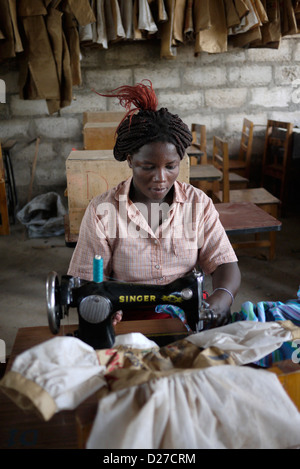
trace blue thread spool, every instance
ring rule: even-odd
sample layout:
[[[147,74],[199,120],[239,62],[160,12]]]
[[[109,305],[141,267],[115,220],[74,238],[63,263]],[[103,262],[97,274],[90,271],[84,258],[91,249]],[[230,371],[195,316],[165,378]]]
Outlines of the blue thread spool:
[[[93,281],[98,283],[103,282],[103,258],[99,255],[95,255],[94,259],[93,260]]]

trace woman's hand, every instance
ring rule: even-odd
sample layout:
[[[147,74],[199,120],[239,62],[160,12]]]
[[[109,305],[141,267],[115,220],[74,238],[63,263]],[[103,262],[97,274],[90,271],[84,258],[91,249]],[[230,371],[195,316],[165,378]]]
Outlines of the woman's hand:
[[[113,326],[114,326],[121,321],[123,316],[123,312],[121,310],[117,311],[113,316],[112,321]]]
[[[236,262],[233,263],[223,264],[217,267],[217,269],[213,272],[212,277],[213,287],[214,291],[206,300],[212,312],[218,316],[214,322],[213,327],[216,327],[224,325],[230,322],[231,313],[230,309],[232,305],[234,296],[235,296],[239,288],[241,280],[241,276],[239,268]]]

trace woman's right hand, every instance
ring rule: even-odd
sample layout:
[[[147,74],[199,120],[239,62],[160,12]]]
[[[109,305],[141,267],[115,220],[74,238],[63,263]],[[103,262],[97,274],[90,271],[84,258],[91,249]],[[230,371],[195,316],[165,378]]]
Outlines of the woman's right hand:
[[[121,321],[123,316],[123,312],[121,310],[117,311],[113,316],[112,321],[113,326],[114,326]]]

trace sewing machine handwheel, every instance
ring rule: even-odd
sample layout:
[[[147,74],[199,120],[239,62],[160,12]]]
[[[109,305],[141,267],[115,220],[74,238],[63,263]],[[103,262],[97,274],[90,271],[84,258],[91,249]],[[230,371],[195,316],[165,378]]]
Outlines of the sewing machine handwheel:
[[[48,274],[46,282],[46,295],[47,313],[49,328],[53,334],[57,334],[60,328],[61,308],[57,300],[57,296],[59,293],[59,282],[57,273],[53,271]]]

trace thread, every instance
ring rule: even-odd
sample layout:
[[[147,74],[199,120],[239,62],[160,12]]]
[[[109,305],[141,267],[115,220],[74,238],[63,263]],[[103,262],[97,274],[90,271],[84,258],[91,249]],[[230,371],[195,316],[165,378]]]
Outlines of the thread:
[[[99,255],[95,255],[94,259],[93,260],[93,281],[98,283],[103,282],[103,258]]]

